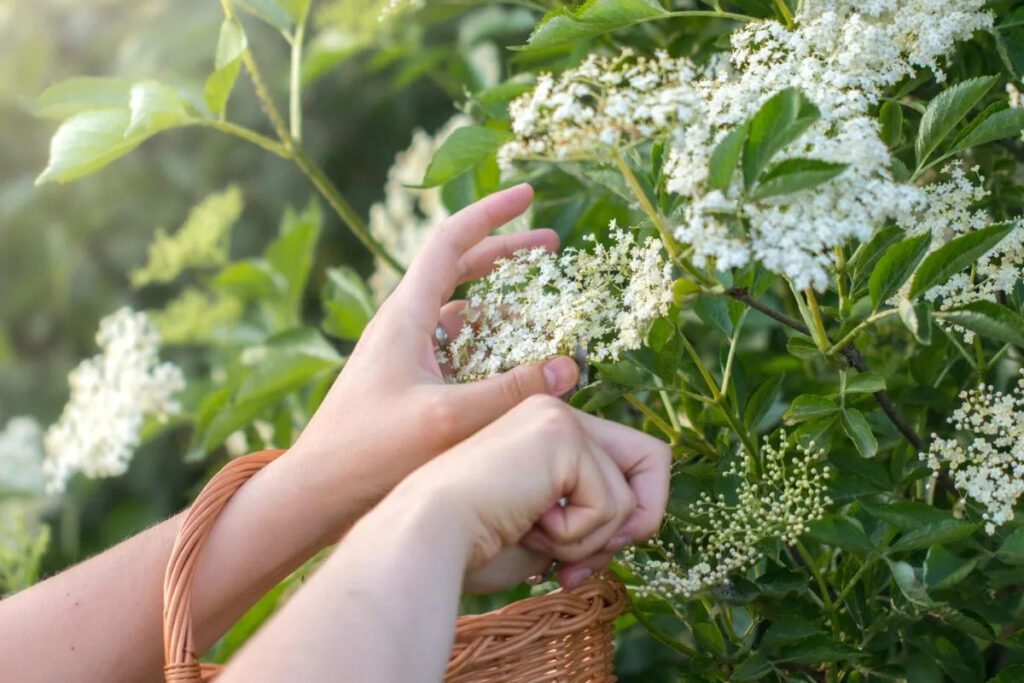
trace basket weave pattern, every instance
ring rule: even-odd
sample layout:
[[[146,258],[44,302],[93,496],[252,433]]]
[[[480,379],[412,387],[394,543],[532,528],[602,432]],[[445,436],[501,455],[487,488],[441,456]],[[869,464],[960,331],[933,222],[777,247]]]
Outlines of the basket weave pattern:
[[[459,617],[454,644],[445,678],[446,683],[612,683],[613,621],[630,607],[623,584],[613,575],[604,572],[573,589],[530,598],[486,614]],[[254,474],[284,451],[269,449],[232,461],[213,477],[190,508],[179,531],[166,570],[164,584],[164,676],[166,683],[199,683],[214,679],[221,667],[198,662],[191,621],[192,587],[200,553],[216,519],[232,495]]]

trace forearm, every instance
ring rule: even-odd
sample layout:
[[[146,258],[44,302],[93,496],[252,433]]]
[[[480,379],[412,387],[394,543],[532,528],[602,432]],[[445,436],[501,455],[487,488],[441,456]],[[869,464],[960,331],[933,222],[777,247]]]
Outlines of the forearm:
[[[420,681],[438,682],[442,679],[451,647],[463,575],[469,552],[465,535],[459,532],[450,509],[444,504],[418,497],[393,494],[359,522],[327,561],[281,611],[237,655],[221,681],[281,680],[322,681],[340,680],[414,683]]]
[[[183,515],[178,515],[63,573],[0,602],[0,658],[5,679],[24,681],[78,680],[83,681],[151,681],[159,678],[163,660],[162,637],[162,586],[164,570]],[[289,452],[265,468],[244,485],[224,509],[200,557],[193,597],[196,644],[205,650],[266,591],[351,523],[367,503],[354,491],[347,491],[317,476],[315,459]],[[332,501],[332,506],[320,508],[313,501]]]

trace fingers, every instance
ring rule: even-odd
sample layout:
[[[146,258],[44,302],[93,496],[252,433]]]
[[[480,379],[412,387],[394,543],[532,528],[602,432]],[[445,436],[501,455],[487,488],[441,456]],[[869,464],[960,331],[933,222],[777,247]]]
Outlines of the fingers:
[[[555,231],[548,229],[538,229],[527,232],[490,236],[468,250],[459,261],[458,272],[458,284],[485,276],[491,272],[496,261],[510,257],[520,250],[541,247],[552,253],[559,247],[559,238]]]
[[[592,575],[608,566],[614,558],[615,551],[597,553],[579,562],[562,564],[557,573],[559,584],[564,588],[568,589],[575,588]]]
[[[466,576],[463,587],[464,593],[490,593],[524,581],[529,577],[544,572],[551,563],[550,557],[530,550],[520,545],[514,545],[503,549],[483,567],[469,572]]]
[[[563,395],[573,388],[578,380],[579,368],[571,358],[560,356],[544,362],[520,366],[490,378],[467,384],[445,387],[446,394],[453,403],[464,424],[467,434],[472,433],[492,422],[529,397],[536,394]]]
[[[646,540],[655,534],[660,528],[669,494],[671,451],[667,444],[651,436],[625,426],[579,412],[579,418],[588,435],[606,452],[626,478],[635,496],[637,504],[634,513],[624,524],[620,534],[631,536],[633,541]]]
[[[437,321],[437,313],[443,303],[449,299],[459,281],[460,265],[464,256],[488,234],[524,212],[533,200],[533,190],[529,185],[521,184],[489,196],[465,208],[447,219],[433,230],[396,290],[392,296],[403,302],[402,310],[414,324],[432,331]]]

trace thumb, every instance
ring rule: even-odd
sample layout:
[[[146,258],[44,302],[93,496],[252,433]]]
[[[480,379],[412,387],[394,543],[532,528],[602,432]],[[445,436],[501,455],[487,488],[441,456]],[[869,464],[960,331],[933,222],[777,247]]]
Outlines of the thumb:
[[[472,433],[492,422],[530,396],[537,394],[564,395],[578,383],[579,369],[574,360],[566,356],[559,356],[540,363],[519,366],[509,371],[484,380],[454,387],[458,410],[467,423],[467,432]]]

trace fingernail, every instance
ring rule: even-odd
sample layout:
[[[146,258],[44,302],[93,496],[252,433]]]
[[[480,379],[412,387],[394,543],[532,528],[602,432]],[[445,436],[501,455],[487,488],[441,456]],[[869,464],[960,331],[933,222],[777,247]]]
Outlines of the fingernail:
[[[620,536],[611,540],[608,546],[608,550],[611,552],[616,552],[626,547],[632,540],[630,536]]]
[[[569,391],[575,385],[578,375],[578,368],[574,360],[564,356],[560,356],[545,363],[542,368],[550,393],[559,396]]]
[[[564,588],[571,589],[577,587],[592,575],[593,571],[592,569],[585,567],[570,569],[564,575],[562,584]]]

